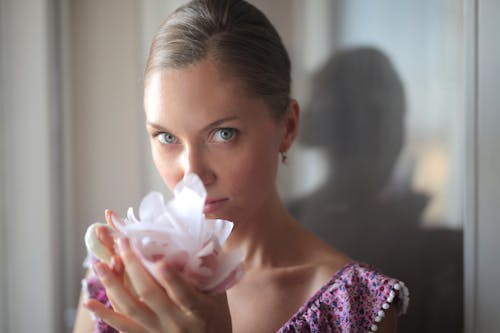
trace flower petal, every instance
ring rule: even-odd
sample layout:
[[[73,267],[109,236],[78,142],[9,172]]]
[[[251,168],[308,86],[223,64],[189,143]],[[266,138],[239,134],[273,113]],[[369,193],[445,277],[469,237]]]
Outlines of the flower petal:
[[[243,271],[242,266],[243,254],[237,251],[226,253],[222,252],[221,246],[227,239],[233,227],[233,222],[217,219],[206,220],[203,212],[206,196],[206,191],[200,178],[196,174],[188,173],[176,187],[174,191],[174,198],[168,202],[164,202],[163,195],[159,192],[151,192],[143,198],[139,207],[139,219],[135,215],[132,207],[127,210],[127,218],[123,220],[113,214],[111,218],[113,226],[117,229],[116,233],[117,237],[126,237],[130,239],[132,248],[152,275],[156,277],[155,263],[161,260],[166,261],[169,266],[175,269],[200,290],[221,292],[238,281]]]
[[[218,219],[207,219],[204,224],[206,231],[211,235],[217,236],[218,242],[222,245],[226,241],[230,234],[235,223],[229,221]]]
[[[173,200],[168,203],[166,208],[175,223],[182,223],[184,228],[196,238],[200,238],[201,225],[203,218],[203,214],[202,214],[204,203],[204,198],[199,197],[197,193],[185,187]]]
[[[163,214],[165,208],[163,195],[159,192],[153,191],[146,196],[142,199],[139,209],[139,216],[142,222],[150,221],[154,220],[156,216]]]
[[[244,257],[243,252],[237,250],[227,253],[220,253],[218,257],[218,263],[217,268],[211,280],[203,286],[202,290],[206,291],[210,291],[219,292],[227,289],[234,285],[241,277],[243,273],[243,266],[242,262]]]
[[[221,293],[229,289],[235,285],[240,280],[244,273],[243,266],[240,264],[233,270],[219,283],[215,286],[208,291],[210,291],[214,293]]]
[[[189,173],[184,176],[183,180],[179,182],[176,186],[174,190],[174,195],[177,196],[185,189],[188,188],[195,192],[198,196],[204,200],[206,197],[206,189],[205,189],[201,180],[196,174],[192,173]]]

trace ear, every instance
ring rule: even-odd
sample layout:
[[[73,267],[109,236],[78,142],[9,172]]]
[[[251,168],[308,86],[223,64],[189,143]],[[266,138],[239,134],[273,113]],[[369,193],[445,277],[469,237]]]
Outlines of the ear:
[[[296,99],[291,99],[288,107],[283,119],[282,119],[284,127],[284,134],[280,146],[280,152],[286,152],[289,150],[298,134],[299,122],[300,111],[300,107]]]

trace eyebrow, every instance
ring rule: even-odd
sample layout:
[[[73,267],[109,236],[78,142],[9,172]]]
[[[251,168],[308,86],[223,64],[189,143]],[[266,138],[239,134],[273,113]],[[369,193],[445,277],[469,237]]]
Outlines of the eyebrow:
[[[218,126],[226,122],[238,119],[240,117],[236,116],[230,116],[223,118],[215,121],[209,124],[202,129],[202,131],[204,131],[210,128],[213,128]],[[171,131],[164,127],[160,125],[153,122],[147,121],[147,125],[148,125],[161,131],[167,132],[171,132]]]

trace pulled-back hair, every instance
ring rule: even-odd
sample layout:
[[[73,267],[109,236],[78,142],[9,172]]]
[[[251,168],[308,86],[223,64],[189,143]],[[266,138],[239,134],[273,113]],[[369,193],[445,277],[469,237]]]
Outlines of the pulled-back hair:
[[[167,18],[154,37],[150,51],[145,72],[145,81],[146,87],[152,74],[168,68],[183,68],[205,59],[210,59],[215,61],[220,71],[238,78],[250,92],[264,99],[272,109],[274,117],[280,118],[289,103],[290,95],[290,62],[288,54],[275,28],[261,11],[245,1],[241,0],[194,0],[180,7]]]

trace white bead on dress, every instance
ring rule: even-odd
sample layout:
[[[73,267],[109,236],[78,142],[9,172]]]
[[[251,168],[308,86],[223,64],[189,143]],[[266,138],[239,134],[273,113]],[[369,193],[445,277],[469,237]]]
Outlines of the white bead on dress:
[[[382,304],[382,309],[378,311],[377,315],[375,318],[375,322],[380,323],[385,314],[384,310],[386,310],[390,308],[390,303],[394,302],[393,301],[396,296],[396,292],[394,291],[398,291],[402,289],[403,295],[400,295],[404,298],[408,298],[408,291],[403,282],[401,282],[401,281],[393,285],[393,290],[390,291],[389,295],[386,300],[387,301]],[[378,330],[378,326],[374,323],[370,328],[371,333],[372,332],[376,332]],[[403,304],[403,308],[407,306],[407,304]],[[403,303],[407,303],[407,299],[406,301],[405,299]]]

